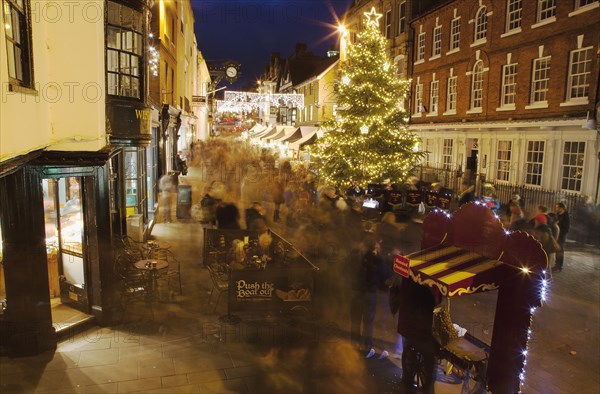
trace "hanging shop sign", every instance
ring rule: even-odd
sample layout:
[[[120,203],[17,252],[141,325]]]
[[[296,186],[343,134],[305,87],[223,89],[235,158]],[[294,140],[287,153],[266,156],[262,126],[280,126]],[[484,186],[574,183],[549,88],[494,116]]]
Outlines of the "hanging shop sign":
[[[151,109],[143,107],[139,108],[135,106],[115,104],[110,103],[107,107],[107,128],[113,138],[139,139],[141,138],[146,139],[151,136],[151,126],[152,116]]]

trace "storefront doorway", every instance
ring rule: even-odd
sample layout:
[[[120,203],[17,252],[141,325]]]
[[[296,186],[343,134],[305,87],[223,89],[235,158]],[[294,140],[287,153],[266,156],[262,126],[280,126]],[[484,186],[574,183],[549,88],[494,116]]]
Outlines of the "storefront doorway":
[[[48,266],[48,273],[53,324],[58,332],[67,329],[73,325],[91,319],[89,302],[88,267],[85,244],[85,228],[86,218],[84,188],[85,177],[64,177],[43,179],[42,184],[44,196],[44,204],[46,243]]]

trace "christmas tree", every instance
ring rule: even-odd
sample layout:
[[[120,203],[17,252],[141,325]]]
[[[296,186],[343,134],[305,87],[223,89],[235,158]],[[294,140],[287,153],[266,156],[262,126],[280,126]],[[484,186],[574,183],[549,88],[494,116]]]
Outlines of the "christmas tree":
[[[381,16],[373,8],[370,13],[365,13],[366,29],[358,34],[356,42],[349,46],[347,59],[341,62],[340,70],[341,78],[338,84],[338,104],[337,115],[322,124],[323,134],[310,149],[319,169],[319,175],[323,183],[345,186],[353,179],[364,185],[371,183],[381,183],[388,178],[394,183],[404,183],[412,173],[423,153],[417,151],[418,138],[406,127],[410,118],[403,105],[410,87],[410,81],[398,79],[386,50],[386,40],[379,31],[378,20]]]

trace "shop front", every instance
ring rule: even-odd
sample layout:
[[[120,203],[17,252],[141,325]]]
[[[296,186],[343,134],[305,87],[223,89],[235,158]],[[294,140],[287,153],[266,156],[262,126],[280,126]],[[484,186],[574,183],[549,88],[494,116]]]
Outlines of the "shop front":
[[[98,152],[40,152],[21,159],[9,172],[4,165],[0,183],[0,219],[2,267],[0,293],[3,307],[0,317],[0,346],[5,353],[16,356],[37,354],[55,348],[57,337],[55,333],[70,332],[73,324],[94,320],[101,325],[110,322],[113,288],[112,260],[110,244],[111,236],[108,195],[108,161],[112,151],[108,148]]]

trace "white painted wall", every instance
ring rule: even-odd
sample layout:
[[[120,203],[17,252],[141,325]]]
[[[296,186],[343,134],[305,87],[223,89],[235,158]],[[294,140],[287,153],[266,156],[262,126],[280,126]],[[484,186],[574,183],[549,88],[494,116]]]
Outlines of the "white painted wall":
[[[104,6],[104,0],[79,0],[59,1],[31,0],[32,42],[34,69],[35,92],[8,92],[8,71],[5,56],[0,57],[0,82],[2,94],[0,102],[0,162],[39,149],[75,151],[94,151],[106,146],[105,121]],[[6,54],[6,43],[4,29],[0,29],[0,53]]]
[[[478,173],[485,173],[488,180],[496,179],[497,173],[497,149],[499,140],[509,140],[513,141],[511,160],[510,183],[522,185],[525,179],[525,169],[528,141],[545,141],[545,148],[541,188],[560,191],[563,167],[564,141],[582,141],[586,143],[586,149],[583,168],[582,195],[595,196],[596,192],[598,175],[598,141],[595,130],[584,129],[577,125],[550,125],[543,128],[533,127],[529,124],[523,123],[521,128],[510,127],[502,128],[488,128],[482,124],[481,129],[461,129],[449,125],[444,129],[423,131],[428,126],[412,125],[411,128],[421,140],[432,139],[434,144],[431,150],[430,161],[431,166],[441,166],[442,162],[443,139],[448,138],[454,140],[453,152],[454,162],[453,168],[459,166],[457,160],[462,156],[464,170],[466,157],[471,154],[465,141],[472,138],[479,138],[479,148]],[[483,157],[487,155],[486,168],[483,168]],[[526,131],[522,130],[525,126],[529,127]]]

